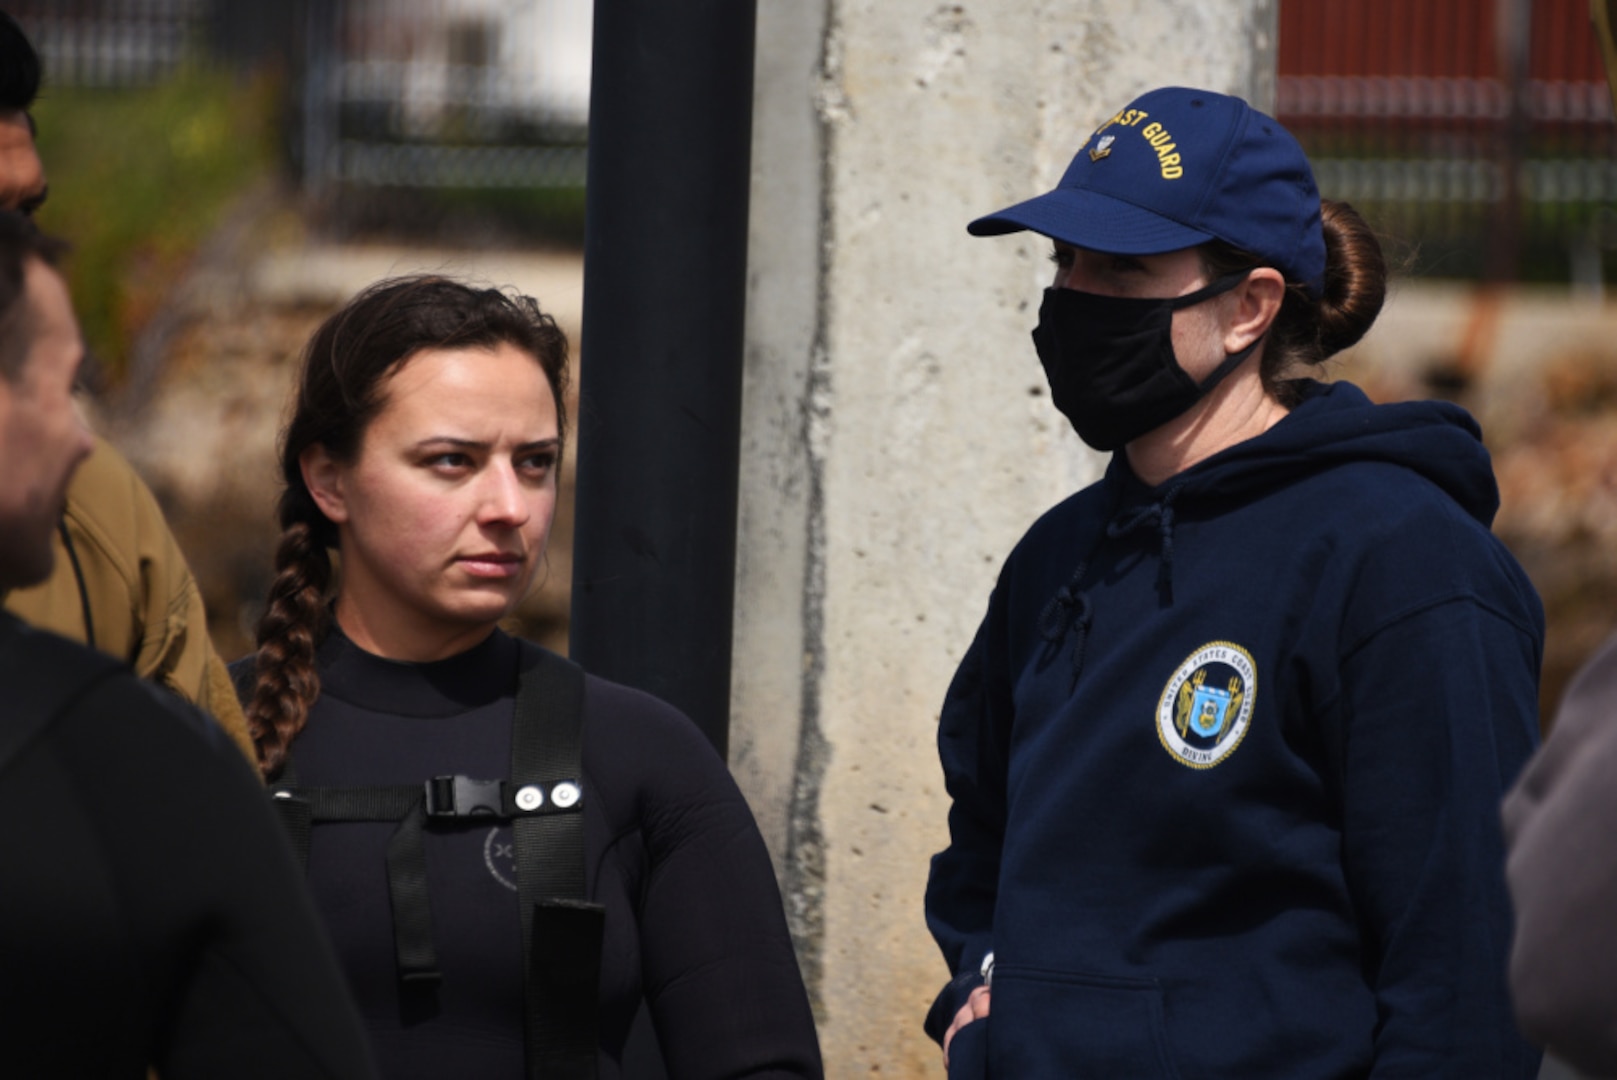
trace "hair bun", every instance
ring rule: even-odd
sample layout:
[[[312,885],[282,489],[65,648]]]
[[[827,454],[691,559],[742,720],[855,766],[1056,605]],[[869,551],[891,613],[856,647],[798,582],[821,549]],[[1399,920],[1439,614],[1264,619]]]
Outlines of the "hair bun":
[[[1321,357],[1327,357],[1358,342],[1378,317],[1386,296],[1386,265],[1380,244],[1366,222],[1351,205],[1345,202],[1322,200],[1321,213],[1326,253],[1324,294],[1316,306]]]

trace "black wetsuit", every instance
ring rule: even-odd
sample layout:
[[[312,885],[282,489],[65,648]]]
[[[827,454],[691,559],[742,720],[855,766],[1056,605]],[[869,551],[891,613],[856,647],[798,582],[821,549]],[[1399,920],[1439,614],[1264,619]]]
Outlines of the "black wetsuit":
[[[626,1033],[644,992],[671,1076],[687,1080],[709,1077],[799,1077],[821,1075],[816,1036],[768,855],[749,810],[720,758],[688,719],[656,698],[591,676],[586,683],[583,763],[586,878],[591,897],[606,907],[600,1000],[600,1076],[616,1078]],[[310,844],[309,879],[370,1032],[379,1067],[388,1078],[463,1076],[514,1078],[523,1076],[522,959],[510,825],[429,823],[426,850],[433,933],[443,981],[431,995],[400,995],[385,869],[385,847],[396,826],[385,823],[319,823]],[[333,629],[319,650],[320,695],[292,749],[299,782],[304,787],[402,784],[455,773],[486,780],[508,777],[514,695],[520,662],[536,658],[537,648],[499,632],[459,657],[423,664],[394,662],[366,653]],[[234,665],[240,686],[251,660]]]
[[[23,678],[58,687],[56,715],[0,765],[0,1074],[27,1077],[144,1077],[149,1064],[166,1080],[196,1077],[343,1078],[372,1076],[363,1031],[280,827],[252,771],[226,736],[200,713],[128,672],[111,659],[0,614],[0,661],[8,670],[0,717],[14,735],[28,720],[18,703]]]

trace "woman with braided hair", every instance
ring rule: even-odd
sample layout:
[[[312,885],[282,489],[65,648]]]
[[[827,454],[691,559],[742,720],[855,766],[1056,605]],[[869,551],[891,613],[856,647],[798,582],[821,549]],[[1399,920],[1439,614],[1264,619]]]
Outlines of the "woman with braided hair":
[[[430,276],[380,281],[326,321],[310,341],[282,451],[281,541],[257,653],[235,666],[263,772],[286,806],[315,805],[329,789],[400,790],[421,825],[411,841],[399,819],[314,818],[306,840],[309,881],[369,1028],[382,1075],[518,1077],[541,1075],[524,1045],[526,963],[514,816],[580,802],[585,906],[604,913],[599,965],[594,1063],[600,1077],[617,1077],[625,1036],[643,995],[674,1077],[801,1077],[821,1074],[816,1039],[768,857],[749,811],[719,757],[685,716],[650,696],[585,675],[580,782],[489,796],[473,815],[454,805],[513,775],[513,729],[524,678],[547,662],[544,652],[497,629],[528,589],[544,557],[566,432],[567,340],[532,299]],[[400,886],[413,842],[426,899]],[[587,948],[566,963],[588,967],[597,951]]]

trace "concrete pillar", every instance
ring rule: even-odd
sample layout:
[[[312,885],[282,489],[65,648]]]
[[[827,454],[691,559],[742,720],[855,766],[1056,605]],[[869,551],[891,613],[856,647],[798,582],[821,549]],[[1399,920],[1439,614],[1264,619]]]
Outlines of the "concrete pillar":
[[[1174,83],[1239,93],[1263,108],[1273,100],[1276,0],[768,0],[760,4],[731,760],[773,849],[820,1023],[828,1076],[942,1076],[940,1057],[919,1024],[948,973],[924,927],[922,897],[930,855],[946,844],[946,803],[934,743],[938,707],[952,671],[971,639],[1003,556],[1039,512],[1099,475],[1105,462],[1082,447],[1052,406],[1028,336],[1049,271],[1046,243],[1032,236],[973,240],[963,230],[968,219],[1049,188],[1089,131],[1142,90]]]

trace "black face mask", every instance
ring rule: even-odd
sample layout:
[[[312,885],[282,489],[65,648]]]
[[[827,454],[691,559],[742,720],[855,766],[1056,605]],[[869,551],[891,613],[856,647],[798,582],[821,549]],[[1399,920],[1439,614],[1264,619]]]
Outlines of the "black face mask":
[[[1060,288],[1046,288],[1033,338],[1051,389],[1053,401],[1086,444],[1100,451],[1112,451],[1186,412],[1253,352],[1258,342],[1230,356],[1198,385],[1179,365],[1172,345],[1172,314],[1235,288],[1248,274],[1244,271],[1225,276],[1185,296],[1165,299],[1116,298]]]

